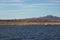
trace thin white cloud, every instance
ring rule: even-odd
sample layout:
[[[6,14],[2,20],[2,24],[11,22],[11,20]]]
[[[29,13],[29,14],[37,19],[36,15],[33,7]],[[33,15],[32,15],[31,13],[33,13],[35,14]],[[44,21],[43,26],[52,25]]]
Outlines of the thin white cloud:
[[[56,1],[54,2],[60,3],[60,1]]]
[[[50,0],[51,2],[56,3],[60,3],[60,0]]]
[[[35,6],[31,4],[30,5],[28,4],[26,5],[24,5],[23,8],[34,8]]]
[[[24,2],[24,0],[0,0],[0,2]]]
[[[56,6],[60,5],[60,4],[48,3],[41,3],[39,4],[0,4],[0,8],[11,7],[22,8],[33,8],[43,6],[48,6],[51,5],[49,6],[56,5]]]
[[[0,4],[0,6],[22,6],[24,4]]]
[[[22,7],[22,9],[27,8],[34,8],[44,6],[59,6],[60,4],[50,3],[42,3],[38,4],[40,3],[36,4],[35,3],[33,4],[0,4],[0,8],[2,9],[8,7],[14,8],[13,7],[17,9],[21,9]]]
[[[60,4],[48,3],[42,3],[38,4],[0,4],[0,6],[21,6],[28,7],[32,7],[36,5],[36,6],[43,5],[60,5]]]
[[[42,3],[38,4],[31,4],[34,5],[60,5],[60,4],[50,3]]]
[[[24,12],[19,10],[0,10],[0,13],[13,13],[16,14],[14,13],[19,14],[24,14]]]
[[[20,16],[19,15],[24,15],[25,13],[19,10],[0,10],[0,19],[20,19]],[[5,13],[7,13],[6,15]],[[17,15],[18,15],[18,16]],[[23,18],[23,17],[22,18]]]

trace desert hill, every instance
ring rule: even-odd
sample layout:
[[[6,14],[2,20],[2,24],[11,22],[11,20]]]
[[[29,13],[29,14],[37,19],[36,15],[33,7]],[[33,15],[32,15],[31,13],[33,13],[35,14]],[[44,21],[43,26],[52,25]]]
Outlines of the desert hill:
[[[0,20],[0,25],[32,25],[39,24],[37,25],[48,24],[55,24],[53,25],[59,24],[60,26],[60,17],[49,15],[47,16],[35,18],[31,18],[23,19],[18,19],[6,20]]]

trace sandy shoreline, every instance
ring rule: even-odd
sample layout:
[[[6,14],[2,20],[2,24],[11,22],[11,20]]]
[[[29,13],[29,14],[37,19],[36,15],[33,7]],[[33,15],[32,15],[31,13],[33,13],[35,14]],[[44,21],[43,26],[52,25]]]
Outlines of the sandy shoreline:
[[[60,22],[0,22],[0,25],[60,25]]]

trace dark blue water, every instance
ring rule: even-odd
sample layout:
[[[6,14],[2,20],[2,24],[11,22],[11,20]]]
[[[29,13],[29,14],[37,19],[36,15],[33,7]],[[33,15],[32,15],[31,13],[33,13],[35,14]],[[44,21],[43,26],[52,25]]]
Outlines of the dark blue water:
[[[0,26],[0,40],[60,40],[60,26],[59,25],[57,26],[50,26],[52,25],[48,26],[50,25],[43,26],[45,25],[41,26],[43,25],[39,26],[41,25],[36,26],[38,25],[32,25],[30,26]]]

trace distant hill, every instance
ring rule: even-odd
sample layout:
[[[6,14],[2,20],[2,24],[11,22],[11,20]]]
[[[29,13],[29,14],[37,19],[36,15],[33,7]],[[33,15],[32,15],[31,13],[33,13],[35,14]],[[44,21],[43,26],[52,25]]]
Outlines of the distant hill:
[[[42,19],[53,20],[60,21],[60,17],[49,15],[48,16],[42,17],[40,18]]]
[[[25,19],[23,20],[28,21],[37,22],[41,22],[41,21],[45,22],[56,21],[60,21],[60,17],[49,15],[47,16],[35,18]]]
[[[31,18],[23,19],[19,19],[7,20],[0,20],[0,25],[44,25],[48,24],[53,25],[60,25],[60,17],[49,15],[47,16],[35,18]]]
[[[45,22],[56,21],[60,21],[60,17],[49,15],[47,16],[35,18],[31,18],[23,19],[19,19],[7,20],[0,20],[1,21],[15,21],[26,22]]]

